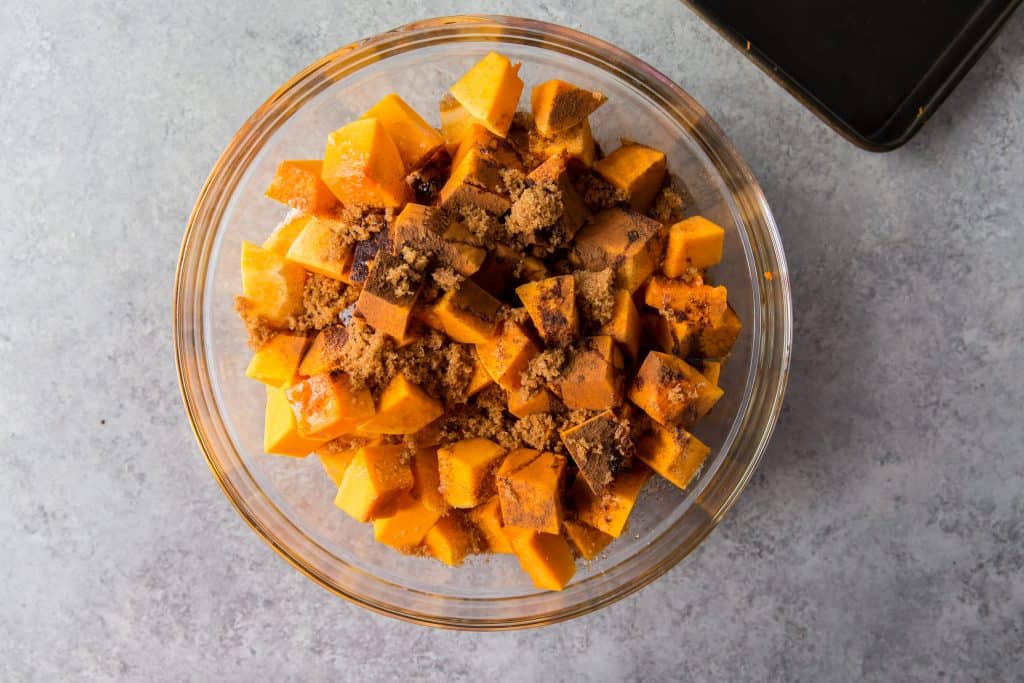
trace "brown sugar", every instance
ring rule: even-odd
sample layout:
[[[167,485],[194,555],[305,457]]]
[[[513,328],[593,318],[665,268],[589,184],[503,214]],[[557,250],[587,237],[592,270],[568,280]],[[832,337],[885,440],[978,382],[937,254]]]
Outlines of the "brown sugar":
[[[684,218],[688,203],[682,194],[671,186],[667,176],[666,183],[656,196],[648,212],[648,216],[663,223],[668,224],[679,222]]]
[[[578,295],[577,299],[579,303],[582,316],[596,326],[604,325],[612,318],[614,307],[614,291],[615,273],[610,267],[599,271],[577,271],[573,273],[575,278]]]
[[[258,351],[278,333],[277,329],[273,328],[265,318],[254,313],[252,305],[244,297],[235,296],[235,310],[245,325],[247,332],[247,342],[252,351]]]
[[[356,290],[349,291],[349,287],[342,282],[311,272],[306,279],[303,295],[304,314],[296,319],[293,329],[301,331],[308,331],[319,330],[333,323],[338,322],[340,313],[354,301],[353,295]]]
[[[538,240],[538,233],[545,228],[551,227],[558,222],[565,210],[561,192],[553,182],[534,185],[525,189],[513,204],[506,225],[508,232],[523,244],[536,244]]]
[[[567,361],[566,349],[555,347],[544,350],[531,359],[521,377],[522,386],[521,391],[525,397],[557,381],[560,377]]]
[[[593,212],[614,207],[628,200],[626,193],[611,184],[596,173],[585,171],[578,176],[575,183],[576,189],[586,206]]]

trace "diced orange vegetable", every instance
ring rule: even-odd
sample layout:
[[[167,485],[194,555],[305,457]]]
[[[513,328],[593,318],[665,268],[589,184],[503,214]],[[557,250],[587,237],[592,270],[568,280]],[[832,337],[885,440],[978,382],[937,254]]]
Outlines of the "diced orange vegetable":
[[[529,136],[528,141],[528,148],[530,153],[545,159],[558,155],[563,155],[581,162],[584,166],[589,167],[595,163],[595,145],[590,125],[587,119],[577,125],[548,137],[536,133]]]
[[[444,411],[440,402],[426,394],[420,387],[410,381],[402,374],[396,374],[383,391],[377,405],[376,414],[367,421],[361,424],[358,429],[359,433],[378,434],[410,434],[418,431],[442,415]]]
[[[377,257],[356,303],[356,307],[370,325],[376,330],[384,333],[397,340],[405,339],[407,326],[422,285],[422,275],[408,266],[400,256],[380,252]],[[404,272],[405,282],[400,286],[395,283],[392,276],[392,272]]]
[[[253,313],[263,316],[270,324],[285,327],[290,317],[301,315],[303,309],[303,294],[306,275],[305,269],[287,261],[278,254],[243,240],[242,247],[241,264],[243,297],[252,308]]]
[[[614,473],[628,464],[632,454],[633,446],[628,423],[618,418],[609,409],[559,433],[565,447],[577,466],[580,476],[594,493],[601,494],[612,480]]]
[[[694,216],[672,225],[669,230],[663,270],[666,276],[673,278],[681,277],[689,267],[703,269],[716,264],[721,261],[724,239],[724,229],[712,222],[700,216]]]
[[[296,417],[299,434],[305,437],[333,439],[343,434],[353,433],[357,426],[374,416],[373,397],[367,389],[355,389],[347,375],[316,375],[294,385],[285,391]]]
[[[440,480],[439,467],[436,449],[430,446],[429,448],[418,448],[413,451],[412,465],[414,480],[412,496],[418,500],[428,509],[443,514],[447,512],[448,507],[440,491]]]
[[[644,360],[629,392],[629,399],[661,425],[690,424],[707,413],[723,394],[722,389],[712,384],[698,371],[681,358],[652,350]]]
[[[313,340],[305,354],[298,368],[298,374],[307,377],[325,374],[335,369],[335,363],[348,339],[349,334],[345,327],[338,325],[332,325],[322,329]]]
[[[699,281],[690,282],[656,276],[650,279],[644,294],[645,304],[656,309],[668,309],[678,313],[680,318],[693,322],[701,326],[714,326],[720,324],[727,309],[727,289],[723,286],[708,286]]]
[[[450,266],[458,273],[468,276],[478,271],[486,255],[486,250],[462,242],[450,241],[444,237],[447,221],[439,209],[409,202],[396,219],[392,228],[392,253],[400,254],[403,247],[409,246],[424,254],[435,256],[442,264]]]
[[[420,167],[445,143],[442,135],[425,121],[420,115],[397,94],[391,93],[376,103],[362,118],[376,118],[395,144],[401,157],[407,172]]]
[[[376,118],[365,118],[350,123],[329,134],[323,162],[322,179],[336,197],[345,205],[361,205],[383,207],[399,207],[405,202],[408,190],[405,180],[405,168],[397,146]]]
[[[439,103],[441,126],[441,132],[444,139],[446,148],[450,156],[454,157],[460,144],[474,126],[482,126],[481,122],[474,118],[454,97],[446,93],[441,99]]]
[[[491,494],[492,472],[505,452],[501,446],[487,439],[481,438],[472,438],[457,442],[437,451],[440,479],[440,488],[447,504],[455,508],[471,508],[481,503]]]
[[[375,540],[403,552],[410,552],[420,545],[427,533],[439,520],[441,514],[425,507],[421,501],[415,499],[408,494],[404,493],[398,496],[393,504],[393,512],[389,516],[376,518],[373,523]]]
[[[641,465],[631,470],[618,473],[602,495],[595,495],[586,484],[579,480],[572,488],[571,495],[575,502],[579,520],[617,539],[622,533],[642,487],[650,475],[650,470]]]
[[[640,144],[630,143],[621,146],[605,158],[595,162],[594,169],[611,184],[626,193],[632,208],[637,211],[646,211],[662,186],[666,171],[666,157],[663,152]]]
[[[503,320],[498,326],[494,333],[476,347],[481,362],[493,380],[500,386],[509,391],[518,390],[521,384],[521,376],[529,362],[538,353],[538,349],[523,326],[513,320]]]
[[[434,558],[450,566],[457,566],[461,564],[472,548],[471,536],[460,516],[450,515],[441,518],[427,533],[424,539],[424,543],[427,549]]]
[[[263,248],[285,257],[291,245],[312,217],[300,213],[292,212],[272,233],[262,245]]]
[[[441,206],[456,207],[467,205],[474,205],[496,215],[502,214],[510,208],[511,202],[507,195],[501,173],[502,169],[521,169],[520,164],[515,154],[504,141],[491,137],[481,142],[475,135],[463,141],[456,155],[451,174],[439,194]]]
[[[565,520],[563,524],[565,534],[577,549],[580,555],[587,560],[593,560],[610,543],[615,539],[611,536],[582,522],[574,520]]]
[[[493,383],[493,380],[481,361],[478,353],[474,353],[474,364],[473,371],[466,389],[466,394],[471,397]]]
[[[614,407],[620,404],[622,399],[622,388],[621,375],[624,363],[621,354],[610,336],[602,335],[585,339],[569,361],[558,384],[562,401],[571,409],[602,410]]]
[[[705,359],[702,363],[702,373],[708,380],[710,382],[716,386],[719,386],[720,375],[722,367],[722,361]]]
[[[551,412],[556,400],[548,389],[541,388],[528,396],[524,396],[521,388],[508,391],[508,411],[517,418],[524,418],[530,415]]]
[[[284,388],[293,384],[300,363],[309,344],[309,338],[303,335],[278,333],[254,354],[246,370],[246,376],[273,386]]]
[[[603,325],[600,331],[602,334],[610,336],[625,349],[630,358],[634,363],[637,359],[639,349],[641,326],[638,312],[630,292],[625,289],[616,289],[614,296],[614,305],[611,319]]]
[[[520,285],[515,290],[539,333],[546,343],[561,346],[569,345],[577,336],[579,331],[576,303],[575,278],[571,275],[562,275]]]
[[[661,257],[663,246],[662,232],[663,227],[659,222],[637,213],[616,208],[603,211],[596,215],[590,224],[584,226],[576,236],[574,255],[576,259],[587,271],[600,271],[610,267],[615,270],[617,287],[635,292],[655,270]]]
[[[279,164],[272,182],[264,194],[268,197],[308,214],[314,214],[324,212],[336,206],[337,199],[323,182],[321,178],[323,162],[319,160],[285,160]]]
[[[562,590],[575,574],[575,565],[570,548],[564,538],[557,534],[543,533],[527,530],[510,528],[509,536],[513,550],[517,557],[521,567],[530,577],[537,588],[548,590]]]
[[[679,488],[686,488],[710,454],[710,448],[681,427],[664,427],[652,423],[650,432],[641,437],[637,445],[637,456],[660,475]]]
[[[531,93],[531,106],[536,127],[541,134],[547,136],[579,124],[606,101],[607,97],[599,92],[586,90],[561,80],[553,79],[535,86]]]
[[[697,347],[700,355],[710,358],[724,358],[729,354],[742,329],[742,322],[731,307],[727,307],[718,323],[711,323],[702,329],[697,341]]]
[[[529,529],[554,534],[559,533],[563,516],[561,492],[566,463],[564,456],[548,452],[543,453],[526,449],[518,449],[509,453],[496,472],[496,481],[502,516],[505,525]]]
[[[495,553],[512,553],[512,547],[504,531],[499,500],[497,496],[493,496],[488,501],[468,511],[468,515],[470,519],[480,532],[487,544],[489,551]]]
[[[684,358],[692,356],[696,347],[697,337],[701,329],[698,323],[685,320],[677,320],[673,317],[667,317],[658,313],[653,324],[652,335],[655,347],[664,352]]]
[[[374,445],[360,447],[345,472],[335,500],[335,505],[358,521],[365,522],[388,514],[393,511],[392,503],[403,493],[409,491],[413,485],[413,477],[404,445]]]
[[[585,220],[587,215],[587,210],[582,198],[575,188],[572,176],[569,172],[570,158],[566,153],[559,153],[547,159],[527,175],[528,181],[541,185],[552,184],[560,191],[563,206],[561,220],[567,235],[574,236]]]
[[[331,242],[335,239],[331,228],[332,220],[318,217],[311,217],[302,231],[293,241],[286,255],[287,260],[303,267],[307,270],[337,280],[345,280],[345,270],[350,267],[352,255],[351,247],[344,249],[340,254],[332,255]]]
[[[322,466],[329,477],[333,481],[336,486],[340,486],[344,474],[355,455],[358,451],[358,447],[339,451],[329,450],[322,448],[316,451]]]
[[[266,390],[266,403],[264,437],[264,452],[271,454],[304,457],[327,441],[327,438],[316,438],[304,437],[299,434],[296,419],[283,389],[267,385]]]
[[[479,344],[488,341],[496,328],[498,315],[502,304],[471,280],[464,280],[459,286],[445,293],[432,310],[442,325],[446,334],[454,340],[463,343]]]
[[[448,92],[475,118],[479,120],[492,132],[503,137],[507,134],[523,88],[523,82],[518,76],[519,64],[512,65],[508,58],[491,51],[456,82]]]

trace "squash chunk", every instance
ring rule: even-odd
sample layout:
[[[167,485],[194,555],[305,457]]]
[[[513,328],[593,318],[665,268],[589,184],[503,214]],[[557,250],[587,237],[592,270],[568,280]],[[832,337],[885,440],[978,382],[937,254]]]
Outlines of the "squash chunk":
[[[432,557],[450,566],[459,566],[472,549],[472,538],[461,516],[450,515],[441,518],[427,533],[424,539],[424,544]]]
[[[516,293],[524,305],[539,334],[546,343],[561,346],[568,345],[577,337],[579,330],[576,302],[575,279],[572,275],[562,275],[524,284],[516,288]]]
[[[466,396],[470,397],[478,393],[494,382],[481,361],[478,353],[474,353],[474,363],[473,372],[466,388]]]
[[[307,377],[328,373],[335,369],[336,361],[349,338],[348,330],[343,325],[332,325],[321,330],[314,339],[305,354],[298,368],[298,374]]]
[[[264,195],[308,214],[315,214],[327,211],[337,205],[337,199],[321,179],[323,162],[319,160],[285,160],[279,164],[271,184]]]
[[[440,402],[426,394],[420,387],[409,381],[403,374],[397,374],[384,389],[378,402],[376,413],[372,418],[360,425],[358,429],[359,433],[378,434],[410,434],[418,431],[442,415],[444,411]]]
[[[469,518],[479,531],[486,543],[489,551],[495,553],[512,553],[512,547],[503,529],[504,524],[501,514],[500,503],[497,496],[493,496],[486,502],[472,509],[468,513]]]
[[[611,536],[582,522],[574,520],[565,520],[563,525],[565,534],[585,560],[591,560],[598,556],[601,551],[615,539]]]
[[[701,328],[699,324],[686,320],[678,320],[658,314],[654,322],[653,337],[657,348],[664,352],[684,358],[693,355]]]
[[[528,449],[518,449],[509,454],[495,474],[502,517],[506,525],[554,534],[559,533],[563,516],[561,496],[561,489],[565,473],[566,460],[563,456],[548,452],[542,453]]]
[[[373,445],[360,448],[346,470],[335,499],[335,505],[358,521],[366,522],[390,513],[394,501],[413,486],[413,477],[404,445]]]
[[[244,240],[242,244],[241,264],[243,297],[251,307],[252,312],[263,317],[272,325],[280,327],[286,326],[289,318],[300,315],[303,310],[303,294],[306,275],[305,269],[287,261],[280,255]]]
[[[552,156],[535,168],[527,177],[528,181],[539,185],[552,184],[561,192],[563,208],[560,220],[567,239],[575,235],[587,217],[587,209],[575,186],[569,171],[570,160],[568,155],[563,153]]]
[[[439,194],[440,202],[443,207],[458,207],[469,204],[498,215],[505,213],[511,206],[511,201],[506,195],[501,169],[522,169],[515,154],[504,141],[493,137],[489,133],[484,137],[473,135],[465,139],[456,154],[451,174]]]
[[[456,289],[448,290],[435,306],[433,311],[443,327],[446,334],[454,340],[463,343],[481,344],[487,342],[491,337],[497,325],[498,314],[502,306],[500,302],[471,280],[463,280]]]
[[[538,349],[522,325],[512,320],[506,320],[501,322],[495,332],[482,343],[476,345],[480,360],[487,372],[497,384],[508,391],[517,391],[521,385],[521,376],[529,362],[538,353]]]
[[[579,349],[572,357],[557,384],[562,401],[571,409],[603,410],[620,405],[622,398],[622,379],[623,359],[612,338],[606,334],[585,339],[581,344]]]
[[[648,208],[662,186],[666,171],[666,157],[663,152],[643,145],[633,143],[621,146],[605,158],[595,162],[594,169],[610,183],[626,194],[633,210],[643,212]]]
[[[707,360],[707,359],[702,362],[702,373],[708,380],[710,382],[716,386],[720,386],[720,377],[722,366],[722,361],[716,360]]]
[[[630,434],[628,423],[618,419],[611,411],[605,411],[585,421],[560,432],[560,437],[568,452],[578,467],[580,477],[592,491],[598,494],[602,493],[612,480],[614,475],[631,464],[635,449]]]
[[[545,590],[561,590],[571,579],[575,573],[575,562],[567,542],[560,535],[521,529],[510,529],[508,533],[513,550],[522,568],[530,577],[536,587]]]
[[[564,155],[571,159],[575,159],[587,167],[593,166],[595,159],[595,145],[589,121],[586,119],[577,125],[549,136],[544,136],[537,133],[529,135],[528,142],[528,148],[531,154],[545,159],[558,155]]]
[[[672,225],[669,229],[663,272],[670,278],[679,278],[690,268],[704,269],[721,262],[724,239],[724,229],[712,222],[700,216],[694,216]]]
[[[535,86],[531,93],[531,107],[537,129],[543,135],[548,136],[576,125],[586,119],[590,114],[607,101],[607,97],[599,92],[586,90],[565,81],[554,79]]]
[[[363,118],[336,130],[329,135],[323,162],[322,179],[331,191],[343,204],[385,207],[399,207],[405,202],[408,188],[405,182],[406,173],[399,150],[377,118]]]
[[[518,76],[519,64],[512,65],[508,58],[491,51],[460,78],[449,90],[450,94],[475,118],[497,135],[504,137],[507,133],[523,89],[523,82]]]
[[[337,280],[346,280],[346,270],[351,267],[352,253],[351,247],[347,247],[340,254],[332,254],[331,244],[334,239],[334,234],[331,228],[331,220],[317,217],[311,217],[302,231],[293,241],[286,254],[286,259],[312,272]]]
[[[274,252],[285,258],[291,245],[312,218],[309,216],[292,212],[281,224],[277,226],[268,238],[262,243],[262,248]]]
[[[357,308],[369,324],[376,330],[384,333],[399,341],[405,339],[408,322],[422,285],[422,274],[414,270],[399,256],[381,253],[377,257],[356,303]]]
[[[428,509],[420,502],[404,492],[396,498],[393,505],[393,514],[375,519],[373,523],[375,540],[403,552],[410,552],[420,545],[428,531],[436,524],[440,517],[439,512]]]
[[[697,347],[700,354],[705,357],[712,358],[723,358],[727,356],[739,335],[742,329],[742,322],[731,307],[727,307],[719,322],[710,324],[702,329],[697,341]]]
[[[299,434],[295,415],[283,389],[267,385],[266,390],[266,399],[264,442],[264,452],[271,454],[304,457],[329,439],[321,437],[304,437]]]
[[[358,447],[339,451],[330,451],[322,448],[317,451],[321,464],[328,476],[336,486],[340,486],[342,480],[345,472],[358,451]]]
[[[594,494],[583,482],[579,481],[572,487],[571,495],[576,504],[578,520],[615,538],[621,535],[642,487],[650,475],[650,470],[642,465],[632,470],[622,472],[617,475],[601,495]]]
[[[440,478],[438,461],[436,449],[432,448],[418,448],[413,451],[412,466],[414,478],[414,484],[411,492],[413,497],[420,501],[428,509],[443,514],[447,512],[448,508],[440,491]]]
[[[509,412],[516,417],[523,418],[534,414],[550,412],[554,405],[555,399],[549,390],[542,388],[527,396],[523,396],[523,388],[509,390],[507,407]]]
[[[354,389],[347,375],[334,376],[328,375],[316,375],[294,385],[285,391],[296,417],[299,434],[306,437],[332,439],[344,434],[354,433],[356,427],[374,415],[373,397],[367,389]]]
[[[444,139],[445,146],[450,156],[454,157],[461,143],[475,126],[483,128],[480,121],[474,118],[454,97],[446,93],[439,102],[439,108],[441,124],[441,133]]]
[[[713,326],[721,324],[727,308],[727,289],[723,286],[710,286],[696,279],[691,282],[655,276],[650,281],[644,294],[644,300],[647,305],[658,310],[671,310],[677,314],[677,318],[693,322],[701,326]]]
[[[639,458],[665,479],[681,489],[685,489],[706,460],[710,452],[710,448],[681,427],[663,427],[652,423],[651,431],[640,438],[637,447],[637,454]]]
[[[641,330],[639,314],[629,290],[624,289],[617,289],[614,294],[614,301],[612,318],[600,328],[601,334],[610,336],[625,349],[631,361],[635,362],[638,356]]]
[[[293,384],[300,363],[309,344],[309,338],[303,335],[279,333],[270,340],[254,354],[246,370],[245,376],[283,389]]]
[[[596,215],[591,223],[580,230],[575,241],[574,258],[588,271],[599,271],[612,267],[616,276],[616,286],[634,293],[655,270],[661,257],[663,246],[662,231],[663,227],[659,222],[637,213],[615,208],[603,211]]]
[[[652,350],[647,356],[637,374],[629,393],[630,400],[660,424],[668,426],[679,423],[690,425],[708,412],[724,393],[722,389],[712,384],[698,371],[681,358]]]
[[[445,500],[448,505],[455,508],[471,508],[483,502],[491,493],[492,479],[491,475],[500,458],[505,454],[505,449],[490,440],[482,438],[473,438],[459,441],[437,451],[440,479],[440,487]]]
[[[395,144],[406,170],[410,171],[423,165],[444,143],[442,135],[425,121],[420,115],[397,94],[391,93],[379,100],[362,118],[376,118]]]
[[[408,246],[424,254],[436,257],[442,263],[451,267],[460,274],[468,276],[478,271],[486,255],[486,250],[462,242],[450,241],[444,237],[447,221],[439,209],[409,202],[395,220],[391,241],[393,253],[400,254],[403,247]]]

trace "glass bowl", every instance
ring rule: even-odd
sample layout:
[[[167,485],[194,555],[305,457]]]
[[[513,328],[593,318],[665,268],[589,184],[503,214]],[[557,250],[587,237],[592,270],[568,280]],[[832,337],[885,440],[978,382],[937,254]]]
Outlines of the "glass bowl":
[[[761,457],[780,410],[789,367],[792,327],[789,282],[779,235],[762,192],[744,161],[705,111],[677,85],[642,61],[605,42],[560,26],[519,18],[466,16],[420,21],[345,47],[309,66],[274,93],[242,126],[216,164],[198,198],[183,241],[175,283],[174,328],[177,369],[189,419],[214,476],[244,519],[287,561],[327,589],[371,610],[422,624],[467,629],[502,629],[546,624],[592,612],[647,585],[693,551],[737,499]],[[242,239],[259,243],[284,216],[283,208],[262,196],[280,159],[321,157],[327,134],[360,114],[392,90],[436,122],[437,101],[456,78],[491,49],[523,63],[520,74],[528,86],[556,76],[606,93],[610,100],[591,117],[595,136],[605,149],[614,148],[622,135],[666,151],[671,172],[684,183],[698,211],[726,228],[724,262],[712,270],[715,281],[725,285],[745,327],[720,380],[726,395],[694,432],[714,449],[710,461],[690,488],[683,492],[654,477],[643,492],[625,533],[598,558],[579,567],[573,581],[561,592],[537,591],[511,555],[473,556],[457,570],[425,558],[403,556],[373,541],[371,526],[354,522],[333,506],[333,489],[315,457],[296,459],[262,454],[263,386],[243,376],[250,354],[231,299],[240,291],[239,256]]]

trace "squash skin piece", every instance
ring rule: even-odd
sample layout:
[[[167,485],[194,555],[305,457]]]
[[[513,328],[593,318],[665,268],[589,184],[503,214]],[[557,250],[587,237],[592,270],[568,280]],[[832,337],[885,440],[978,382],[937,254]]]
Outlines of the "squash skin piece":
[[[472,508],[482,503],[491,493],[491,474],[501,458],[505,455],[505,449],[492,441],[482,438],[472,438],[457,442],[437,451],[441,488],[445,503],[454,508]]]
[[[298,433],[302,436],[329,440],[355,431],[356,427],[374,415],[373,397],[367,389],[354,390],[347,376],[316,375],[294,385],[285,392],[296,418]]]
[[[537,129],[542,135],[549,136],[579,124],[598,108],[607,101],[607,97],[599,92],[586,90],[567,82],[556,79],[552,79],[534,87],[531,92],[531,108]]]
[[[529,362],[539,351],[527,332],[520,324],[512,320],[505,320],[500,323],[493,335],[477,346],[478,357],[491,378],[501,387],[508,391],[517,391],[521,385],[521,377]]]
[[[293,384],[301,361],[310,343],[309,337],[279,332],[254,354],[245,372],[247,377],[280,388],[285,388]]]
[[[691,434],[680,427],[667,428],[653,423],[649,432],[641,437],[637,445],[637,456],[653,470],[680,489],[685,489],[691,482],[710,454],[710,448]]]
[[[265,196],[308,214],[324,213],[334,208],[338,203],[337,199],[321,179],[323,163],[321,160],[285,160],[278,165],[274,178],[265,192]]]
[[[678,278],[685,274],[688,268],[704,269],[721,262],[724,240],[724,229],[701,216],[695,216],[673,224],[669,229],[665,257],[662,269],[665,275],[671,278]]]
[[[412,470],[405,457],[405,447],[401,445],[373,445],[360,448],[346,470],[335,499],[335,505],[358,521],[367,522],[390,513],[394,510],[392,504],[400,495],[413,487]]]
[[[506,554],[512,553],[512,547],[503,529],[504,525],[501,515],[500,502],[496,495],[485,502],[468,511],[469,518],[476,527],[487,544],[489,551],[493,553]]]
[[[596,154],[595,143],[589,121],[585,120],[577,125],[548,137],[543,136],[538,133],[531,134],[528,138],[528,148],[531,154],[545,159],[560,155],[564,155],[581,163],[586,167],[591,167],[595,162]]]
[[[692,282],[656,276],[650,280],[644,293],[644,302],[653,309],[674,311],[678,319],[693,322],[700,327],[720,325],[727,310],[727,289],[723,286],[710,286],[695,278]]]
[[[398,149],[377,118],[367,118],[354,121],[329,134],[323,162],[322,179],[331,191],[343,204],[395,208],[404,204],[408,193],[408,187],[405,182],[406,171]]]
[[[296,419],[283,389],[267,385],[264,436],[264,451],[269,454],[297,457],[304,457],[327,441],[329,439],[304,437],[299,434]]]
[[[397,374],[389,383],[380,396],[375,415],[358,427],[358,432],[366,434],[410,434],[418,431],[442,415],[444,411],[440,402],[426,394],[422,389],[410,381],[403,374]]]
[[[516,293],[522,302],[540,336],[547,343],[565,347],[577,338],[579,331],[579,323],[576,304],[575,278],[571,275],[563,275],[526,283],[516,288]]]
[[[429,124],[407,103],[398,94],[392,93],[385,96],[360,118],[376,118],[395,144],[407,172],[420,168],[445,142],[441,134]]]
[[[441,515],[437,512],[427,508],[419,501],[404,493],[398,496],[392,505],[392,513],[386,517],[378,517],[373,523],[375,540],[402,552],[409,553],[419,546],[428,532],[437,522]]]
[[[506,532],[522,569],[529,575],[536,588],[555,591],[562,590],[574,576],[576,567],[570,548],[564,538],[557,534],[542,533],[533,531],[508,527]]]
[[[413,453],[412,464],[414,483],[411,493],[413,497],[421,502],[428,509],[443,515],[447,513],[449,508],[440,491],[440,475],[436,448],[430,447],[416,448]]]
[[[615,538],[620,537],[641,489],[650,476],[650,470],[641,465],[632,470],[619,473],[608,486],[602,495],[595,495],[586,484],[579,480],[573,486],[570,493],[576,505],[578,519],[592,527]]]
[[[543,453],[526,449],[518,449],[509,453],[495,475],[502,518],[505,525],[554,534],[560,533],[563,516],[561,490],[565,475],[566,461],[563,456],[548,452]]]
[[[450,566],[459,566],[470,552],[472,545],[470,535],[460,517],[451,515],[440,518],[437,522],[427,533],[424,539],[424,544],[431,555],[436,559]]]
[[[576,236],[573,257],[587,271],[600,271],[610,267],[615,271],[616,286],[635,293],[656,269],[661,259],[664,241],[662,235],[663,227],[660,223],[638,213],[615,208],[599,212],[589,224],[583,227]]]
[[[720,399],[724,392],[681,358],[656,351],[649,352],[635,378],[629,393],[629,399],[655,421],[666,426],[678,424],[691,425],[710,410],[713,405]]]
[[[328,476],[336,486],[340,486],[342,480],[345,472],[358,451],[358,447],[341,451],[328,451],[324,449],[317,450],[317,454],[320,460],[322,466]]]
[[[243,298],[249,303],[254,313],[263,317],[272,325],[285,328],[289,319],[302,314],[303,308],[303,294],[306,276],[306,271],[301,267],[288,262],[280,255],[244,240],[242,244],[241,265]]]
[[[606,157],[594,163],[594,169],[611,184],[626,193],[631,207],[636,211],[643,212],[647,210],[660,189],[666,173],[666,157],[663,152],[643,145],[633,143],[621,146]]]
[[[285,257],[291,245],[305,227],[310,220],[311,216],[299,214],[293,212],[280,224],[274,230],[264,242],[261,247]]]
[[[310,271],[335,280],[346,281],[346,269],[351,267],[352,250],[350,246],[340,258],[330,259],[328,255],[333,237],[330,220],[312,216],[307,222],[304,229],[294,239],[286,254],[286,259]]]
[[[485,343],[490,339],[498,324],[498,314],[502,306],[500,302],[471,280],[464,280],[457,288],[447,291],[433,308],[433,312],[441,324],[445,333],[455,341],[463,343],[478,344]]]
[[[519,64],[512,65],[508,58],[491,51],[448,89],[452,97],[460,103],[470,115],[477,119],[491,131],[502,137],[506,136],[523,89],[523,82],[518,76]]]
[[[639,313],[629,291],[625,289],[616,289],[614,296],[614,305],[611,319],[600,328],[601,334],[610,336],[625,349],[627,355],[632,362],[636,362],[638,358],[641,330]]]
[[[582,342],[579,350],[569,361],[557,385],[562,400],[569,409],[603,410],[618,406],[622,401],[622,379],[623,359],[612,338],[606,335],[602,335],[588,338]]]
[[[375,330],[385,333],[400,342],[405,339],[408,323],[422,286],[422,275],[408,267],[402,258],[396,255],[379,253],[356,303],[356,307],[366,320]],[[411,291],[398,293],[388,279],[388,272],[396,268],[408,268]]]
[[[710,324],[702,329],[697,339],[697,350],[703,356],[709,358],[723,358],[728,356],[742,329],[742,322],[731,307],[727,307],[719,322]]]
[[[584,523],[574,520],[565,520],[563,524],[564,534],[573,544],[581,556],[588,561],[597,557],[604,548],[613,541],[613,537]]]

